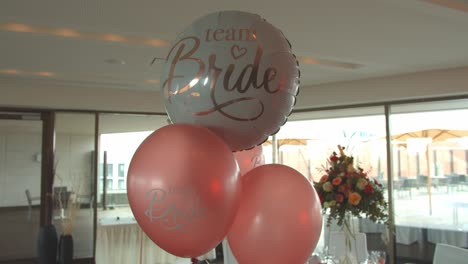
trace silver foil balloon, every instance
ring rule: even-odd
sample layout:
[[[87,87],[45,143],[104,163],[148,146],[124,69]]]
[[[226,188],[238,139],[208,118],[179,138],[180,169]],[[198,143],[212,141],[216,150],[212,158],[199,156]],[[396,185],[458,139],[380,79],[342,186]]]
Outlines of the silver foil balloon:
[[[224,11],[210,14],[197,20],[177,37],[168,53],[161,78],[161,87],[167,113],[173,123],[187,123],[207,127],[223,139],[233,151],[248,149],[262,143],[272,134],[276,133],[286,121],[294,105],[299,87],[299,66],[288,41],[280,30],[276,28],[258,15],[239,11]]]

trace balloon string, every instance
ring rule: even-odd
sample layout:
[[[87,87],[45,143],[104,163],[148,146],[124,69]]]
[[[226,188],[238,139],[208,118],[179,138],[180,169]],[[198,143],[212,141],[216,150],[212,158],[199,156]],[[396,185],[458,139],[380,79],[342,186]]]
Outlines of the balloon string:
[[[143,246],[143,233],[141,229],[140,232],[140,253],[139,260],[139,264],[142,264],[142,260]]]

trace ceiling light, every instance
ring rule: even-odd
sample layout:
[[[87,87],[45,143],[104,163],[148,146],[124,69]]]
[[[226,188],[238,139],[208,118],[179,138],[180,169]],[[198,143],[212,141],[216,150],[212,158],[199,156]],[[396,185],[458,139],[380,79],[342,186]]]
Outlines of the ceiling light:
[[[318,60],[313,58],[307,57],[302,59],[302,63],[307,64],[318,64]]]
[[[113,42],[125,42],[126,40],[126,38],[120,35],[114,34],[105,34],[101,36],[100,39]]]
[[[159,47],[164,47],[169,46],[169,43],[167,41],[159,39],[148,39],[143,41],[143,43],[147,45]]]
[[[35,72],[32,74],[45,77],[50,77],[55,76],[55,73],[53,72],[41,71],[39,72]]]
[[[321,59],[310,57],[303,57],[300,59],[301,63],[308,65],[316,65],[330,67],[346,69],[357,69],[362,67],[365,65],[354,63],[346,62],[334,60],[326,59]]]
[[[9,74],[19,74],[20,72],[19,70],[15,69],[0,69],[0,73]]]
[[[52,32],[52,34],[59,36],[66,37],[80,37],[81,35],[78,31],[70,29],[64,28],[60,29],[57,29]]]
[[[161,39],[152,38],[150,39],[132,36],[125,36],[116,34],[106,33],[81,32],[73,29],[65,28],[59,28],[43,27],[35,26],[19,23],[0,23],[0,30],[15,32],[30,33],[35,33],[47,35],[51,35],[72,38],[82,38],[107,41],[114,42],[118,42],[135,44],[152,46],[161,47],[165,47],[169,46],[169,42]]]
[[[111,64],[118,64],[123,65],[127,63],[123,60],[112,58],[110,59],[106,59],[105,62]]]
[[[35,30],[30,26],[25,24],[15,23],[9,23],[2,25],[1,28],[9,31],[18,32],[35,32]]]

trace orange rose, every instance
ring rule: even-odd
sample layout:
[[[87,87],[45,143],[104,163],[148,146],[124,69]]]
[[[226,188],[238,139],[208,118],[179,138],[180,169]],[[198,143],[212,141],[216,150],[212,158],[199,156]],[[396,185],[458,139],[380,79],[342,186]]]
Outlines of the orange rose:
[[[349,194],[348,201],[350,204],[355,206],[359,204],[361,200],[361,195],[355,192],[353,192]]]
[[[337,177],[332,180],[332,184],[336,186],[340,184],[341,184],[342,180],[342,178],[341,177]]]

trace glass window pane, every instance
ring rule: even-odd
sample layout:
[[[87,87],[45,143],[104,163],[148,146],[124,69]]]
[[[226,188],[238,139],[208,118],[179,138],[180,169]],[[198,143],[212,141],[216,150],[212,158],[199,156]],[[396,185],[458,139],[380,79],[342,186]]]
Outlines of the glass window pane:
[[[118,189],[120,190],[124,190],[126,189],[126,185],[125,180],[119,180],[118,183]]]
[[[0,240],[0,263],[11,263],[18,259],[35,259],[37,255],[37,237],[39,230],[41,170],[42,130],[42,121],[40,121],[39,115],[35,115],[36,120],[18,120],[0,119]]]
[[[118,164],[118,176],[121,177],[125,177],[125,164]]]
[[[114,214],[118,212],[120,219],[127,217],[133,218],[127,199],[126,182],[127,170],[134,153],[143,140],[150,134],[161,127],[167,125],[167,116],[162,116],[119,114],[100,114],[100,163],[104,163],[104,151],[106,154],[106,159],[108,171],[107,178],[107,188],[105,196],[106,208],[114,208]],[[110,211],[99,209],[98,219],[105,221],[109,220],[111,221],[115,219]],[[102,185],[98,187],[98,201],[103,209],[103,204],[102,204],[104,192]]]
[[[113,180],[111,179],[107,179],[107,189],[110,190],[114,189],[113,186]]]
[[[56,173],[54,181],[54,223],[57,229],[58,235],[72,232],[74,243],[74,258],[88,258],[93,256],[93,252],[94,212],[92,206],[95,198],[94,193],[94,152],[95,138],[94,133],[95,119],[94,114],[70,113],[57,113],[56,118]],[[68,225],[73,222],[73,226]]]
[[[464,121],[468,115],[468,100],[449,101],[424,103],[392,106],[391,127],[393,156],[395,221],[396,227],[397,255],[410,260],[431,262],[436,243],[444,243],[462,247],[468,247],[468,204],[466,200],[468,188],[465,178],[468,171],[467,163],[468,153],[468,123]]]
[[[354,157],[354,165],[362,168],[370,178],[375,179],[386,186],[387,177],[386,166],[385,119],[383,107],[372,107],[330,111],[319,111],[292,116],[291,120],[286,123],[276,135],[278,159],[279,163],[289,166],[299,171],[312,182],[318,182],[328,167],[327,160],[334,151],[338,152],[338,145],[345,147],[346,154]],[[357,230],[366,234],[368,250],[376,250],[387,251],[387,246],[381,236],[387,230],[383,224],[376,224],[367,219],[356,219],[352,220]],[[330,227],[325,227],[326,219],[324,217],[324,227],[322,231],[322,236],[316,249],[315,253],[325,253],[333,247],[328,241],[331,230],[336,231],[342,230],[333,222]],[[271,152],[271,143],[262,145]],[[387,198],[386,189],[383,197]]]
[[[113,164],[107,164],[107,176],[108,178],[112,178],[114,174],[113,173]]]

